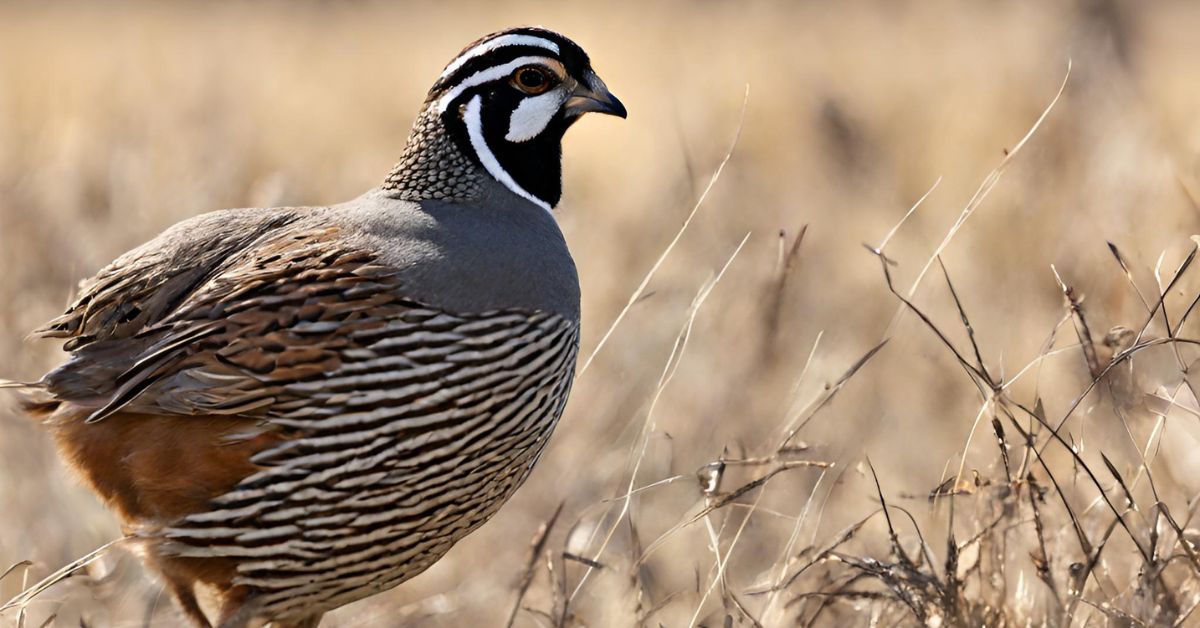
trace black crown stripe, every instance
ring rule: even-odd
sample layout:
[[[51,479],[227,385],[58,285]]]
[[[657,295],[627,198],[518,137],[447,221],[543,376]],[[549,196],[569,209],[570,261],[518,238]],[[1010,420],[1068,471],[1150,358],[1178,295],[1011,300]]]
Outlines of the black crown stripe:
[[[502,47],[470,60],[450,76],[440,80],[434,85],[431,91],[429,100],[433,100],[473,75],[489,68],[503,65],[521,57],[532,56],[537,56],[558,59],[553,51],[543,47],[526,45],[515,45]]]

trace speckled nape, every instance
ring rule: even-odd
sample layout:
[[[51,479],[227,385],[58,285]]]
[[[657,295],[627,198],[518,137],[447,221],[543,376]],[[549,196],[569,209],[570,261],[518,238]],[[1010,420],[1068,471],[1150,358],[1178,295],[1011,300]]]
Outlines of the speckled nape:
[[[445,128],[436,109],[436,103],[430,102],[417,117],[402,156],[386,178],[381,188],[394,198],[410,201],[433,200],[456,201],[467,201],[478,197],[481,191],[480,185],[482,176],[486,176],[467,155],[463,153]]]

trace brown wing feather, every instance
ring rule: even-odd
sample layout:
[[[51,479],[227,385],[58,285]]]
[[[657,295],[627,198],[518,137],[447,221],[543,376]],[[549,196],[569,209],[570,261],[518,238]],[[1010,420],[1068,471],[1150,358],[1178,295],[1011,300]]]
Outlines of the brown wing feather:
[[[211,212],[180,222],[149,242],[122,255],[91,278],[81,283],[79,295],[63,314],[33,332],[40,337],[67,338],[66,349],[73,350],[98,341],[131,337],[163,318],[201,286],[228,260],[263,237],[297,220],[302,211],[291,209],[240,209]]]
[[[266,416],[271,405],[285,398],[284,385],[321,376],[340,367],[340,352],[349,349],[349,333],[385,324],[410,306],[400,298],[391,269],[375,264],[370,254],[341,247],[336,226],[281,233],[264,239],[198,287],[170,313],[133,336],[117,341],[96,341],[76,350],[72,360],[48,377],[49,390],[59,397],[95,406],[87,421],[94,422],[121,410],[150,414]]]

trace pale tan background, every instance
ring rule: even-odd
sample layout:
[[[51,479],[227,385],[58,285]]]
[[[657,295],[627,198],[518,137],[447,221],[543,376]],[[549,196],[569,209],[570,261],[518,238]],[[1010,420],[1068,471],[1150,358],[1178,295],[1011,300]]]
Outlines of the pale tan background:
[[[329,616],[332,626],[503,626],[534,532],[561,501],[565,510],[549,541],[557,578],[568,526],[581,521],[568,549],[594,556],[599,543],[585,544],[589,530],[609,525],[603,500],[622,494],[657,382],[694,296],[749,232],[749,241],[698,313],[679,368],[654,410],[655,423],[636,485],[687,473],[722,455],[768,455],[797,404],[803,405],[885,335],[899,304],[886,290],[879,263],[861,244],[876,244],[939,176],[942,183],[887,248],[899,285],[908,286],[979,185],[1051,102],[1071,60],[1074,66],[1063,99],[943,255],[991,370],[1011,376],[1036,357],[1065,310],[1050,265],[1082,292],[1097,336],[1116,324],[1140,327],[1146,313],[1104,245],[1112,240],[1130,260],[1138,286],[1153,296],[1157,257],[1173,269],[1200,228],[1200,6],[1194,3],[1046,2],[475,2],[413,2],[4,4],[0,17],[0,377],[35,378],[62,359],[53,346],[22,339],[66,304],[75,281],[174,222],[202,211],[231,206],[328,203],[347,199],[378,183],[393,164],[428,85],[461,46],[485,33],[516,24],[543,24],[575,38],[631,112],[628,120],[586,118],[565,140],[565,193],[559,217],[582,273],[586,356],[678,228],[735,135],[745,85],[751,86],[741,139],[726,170],[689,230],[575,390],[567,414],[530,481],[497,517],[420,578]],[[876,506],[862,461],[869,454],[889,497],[912,509],[936,551],[944,547],[946,511],[920,497],[957,470],[981,397],[948,353],[912,315],[904,316],[883,350],[802,433],[807,459],[836,462],[831,471],[797,470],[773,479],[730,556],[727,589],[767,625],[791,625],[798,586],[775,598],[745,594],[755,585],[773,580],[798,515],[799,547],[825,542]],[[64,472],[44,434],[6,406],[0,412],[0,569],[29,558],[34,579],[120,534],[112,518]],[[631,579],[630,526],[622,524],[570,609],[588,626],[665,625],[744,623],[720,588],[701,603],[714,561],[703,522],[672,536]],[[28,608],[32,626],[55,612],[61,625],[173,625],[177,617],[131,558],[118,552]],[[1181,410],[1168,417],[1164,452],[1154,463],[1166,501],[1184,514],[1197,490],[1194,417]],[[1051,357],[1012,390],[1026,404],[1040,393],[1050,417],[1060,417],[1089,380],[1078,350]],[[697,511],[702,498],[696,482],[686,479],[639,494],[632,512],[642,547]],[[1132,476],[1136,450],[1104,404],[1087,401],[1070,428],[1092,458],[1102,449]],[[1029,534],[1013,541],[1006,606],[1014,617],[1039,617],[1048,603],[1029,571]],[[781,228],[793,237],[805,223],[809,231],[783,291],[777,331],[764,331]],[[932,272],[915,297],[959,344],[968,346],[940,272]],[[966,457],[966,469],[995,472],[995,444],[985,420]],[[542,568],[525,603],[546,612],[557,602]],[[824,618],[864,623],[882,608],[863,601]],[[727,551],[746,509],[713,517]],[[1115,540],[1105,562],[1120,583],[1131,548]],[[887,557],[874,522],[857,552]],[[1066,541],[1050,567],[1057,578],[1078,558]],[[1065,472],[1081,511],[1096,494]],[[1186,280],[1172,301],[1175,317],[1194,293]],[[20,573],[0,581],[0,599],[20,591]],[[548,618],[523,611],[517,626],[551,626]],[[572,591],[584,568],[565,563],[566,591]],[[1054,340],[1061,348],[1078,342],[1069,322]],[[1150,368],[1145,390],[1174,379]],[[1090,598],[1128,603],[1122,587]],[[1131,427],[1142,449],[1151,418]],[[1112,519],[1100,511],[1088,529],[1101,532]],[[762,472],[752,470],[727,479],[727,489]],[[1061,512],[1052,512],[1056,538],[1066,534]],[[818,334],[823,334],[809,369],[799,376]],[[1105,616],[1085,607],[1077,625]],[[957,537],[970,537],[972,521],[963,516]]]

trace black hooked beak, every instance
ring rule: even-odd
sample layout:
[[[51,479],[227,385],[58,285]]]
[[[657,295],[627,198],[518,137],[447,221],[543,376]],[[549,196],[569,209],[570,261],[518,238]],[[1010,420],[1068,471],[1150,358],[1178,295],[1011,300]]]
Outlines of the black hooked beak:
[[[610,92],[602,80],[593,71],[588,70],[583,81],[579,82],[565,103],[564,110],[567,117],[576,117],[588,112],[594,112],[616,116],[622,118],[627,118],[627,110],[617,97]]]

